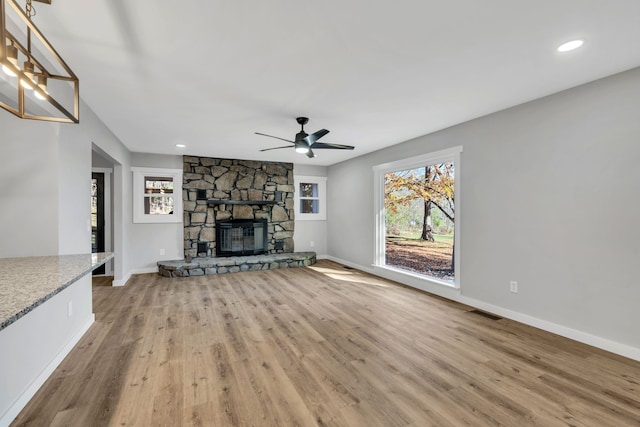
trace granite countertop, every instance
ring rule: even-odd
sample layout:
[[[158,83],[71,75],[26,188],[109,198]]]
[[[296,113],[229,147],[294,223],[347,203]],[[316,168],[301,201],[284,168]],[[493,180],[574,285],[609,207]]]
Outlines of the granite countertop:
[[[0,258],[0,330],[5,328],[63,290],[82,277],[113,258],[113,253],[95,253],[89,254],[9,258]]]

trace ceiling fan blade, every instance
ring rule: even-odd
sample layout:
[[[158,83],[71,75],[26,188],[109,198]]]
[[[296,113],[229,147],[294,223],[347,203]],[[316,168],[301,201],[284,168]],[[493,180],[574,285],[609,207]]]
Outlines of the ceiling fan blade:
[[[275,136],[270,135],[258,132],[255,132],[255,134],[268,137],[277,139],[292,143],[294,143],[294,141],[292,141],[282,138]]]
[[[264,149],[258,150],[262,152],[267,151],[278,149],[291,148],[293,148],[290,146],[280,146],[282,147],[277,147]]]
[[[310,144],[308,145],[312,145],[318,140],[324,136],[329,133],[329,130],[323,129],[320,130],[315,132],[309,135],[305,138],[304,139]]]
[[[354,146],[338,144],[315,142],[317,143],[312,144],[312,148],[315,149],[337,149],[352,150],[355,148]]]
[[[315,154],[310,148],[307,153],[306,152],[306,156],[309,158],[313,158],[317,156]]]

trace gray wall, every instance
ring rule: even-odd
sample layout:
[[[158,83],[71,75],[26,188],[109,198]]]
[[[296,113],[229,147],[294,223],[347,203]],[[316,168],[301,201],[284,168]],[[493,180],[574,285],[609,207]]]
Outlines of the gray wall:
[[[21,120],[5,111],[0,109],[0,145],[3,157],[0,168],[0,242],[0,257],[12,257],[36,255],[56,255],[58,250],[58,181],[57,177],[59,169],[58,138],[58,124]]]
[[[306,251],[316,252],[318,257],[324,257],[327,253],[327,221],[296,220],[295,225],[294,239],[295,251],[299,252]],[[312,176],[327,177],[328,168],[325,166],[294,164],[294,175],[305,176]],[[332,184],[327,180],[327,188]],[[310,242],[314,242],[314,246],[311,246]]]
[[[61,166],[58,172],[59,204],[59,224],[58,228],[59,238],[58,254],[91,253],[90,203],[91,197],[91,161],[91,144],[90,133],[85,126],[69,125],[60,125],[59,157]]]
[[[640,228],[637,222],[640,217],[640,139],[640,68],[515,107],[349,161],[329,167],[329,181],[341,186],[329,185],[328,216],[328,252],[330,256],[367,268],[373,261],[374,231],[372,166],[458,145],[464,147],[460,168],[461,191],[457,196],[459,227],[461,234],[461,296],[556,325],[636,349],[640,349],[640,336],[636,327],[640,322],[638,274],[636,268],[640,253]],[[519,280],[519,294],[509,293],[509,280]]]
[[[145,273],[157,271],[157,261],[183,259],[183,223],[179,223],[153,224],[131,223],[131,264],[133,273]],[[183,169],[183,163],[182,156],[176,155],[166,155],[142,153],[131,153],[131,166],[170,169]],[[130,169],[127,175],[132,176]],[[163,249],[164,254],[160,255]]]
[[[81,133],[81,139],[95,151],[113,167],[112,209],[113,215],[113,251],[115,255],[113,263],[115,285],[123,285],[130,276],[132,267],[131,260],[131,233],[132,211],[132,182],[130,170],[131,154],[118,138],[112,133],[87,105],[81,102],[81,121],[79,125],[74,125],[67,130],[72,135]],[[92,151],[84,160],[83,167],[87,164],[87,171],[89,178],[92,161]],[[107,164],[102,167],[109,167]]]

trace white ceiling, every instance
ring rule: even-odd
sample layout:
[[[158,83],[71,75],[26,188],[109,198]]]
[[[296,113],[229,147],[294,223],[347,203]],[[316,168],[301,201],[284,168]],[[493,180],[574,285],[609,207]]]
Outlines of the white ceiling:
[[[158,0],[54,0],[52,6],[36,3],[35,21],[80,79],[81,96],[131,151],[170,154],[183,154],[329,165],[640,65],[640,0],[544,0],[532,1],[496,0],[400,0],[396,1],[346,0],[228,0],[180,1]],[[355,151],[317,150],[318,158],[310,159],[289,149],[260,153],[258,149],[287,145],[280,141],[253,134],[257,131],[291,139],[299,129],[296,116],[309,116],[308,133],[325,127],[332,132],[321,141],[355,145]],[[562,55],[554,50],[562,42],[577,38],[585,39],[584,47]],[[178,142],[188,145],[185,150],[174,147]]]

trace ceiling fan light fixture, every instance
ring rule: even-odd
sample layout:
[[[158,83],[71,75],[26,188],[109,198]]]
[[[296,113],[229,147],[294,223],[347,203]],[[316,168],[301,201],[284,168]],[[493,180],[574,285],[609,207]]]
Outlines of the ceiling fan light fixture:
[[[299,141],[295,143],[295,152],[303,154],[311,152],[309,146],[305,143],[301,141]]]
[[[258,132],[255,132],[255,134],[288,142],[293,145],[284,146],[261,149],[260,152],[283,149],[288,149],[293,148],[298,153],[307,155],[308,158],[312,158],[317,157],[311,149],[329,149],[352,150],[355,148],[354,146],[330,143],[318,142],[318,140],[330,132],[326,129],[321,129],[308,135],[304,130],[304,126],[308,121],[309,119],[305,117],[299,117],[295,119],[301,127],[301,131],[297,133],[294,140],[292,140]]]

